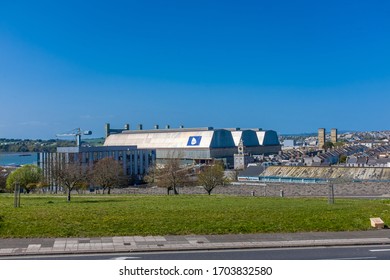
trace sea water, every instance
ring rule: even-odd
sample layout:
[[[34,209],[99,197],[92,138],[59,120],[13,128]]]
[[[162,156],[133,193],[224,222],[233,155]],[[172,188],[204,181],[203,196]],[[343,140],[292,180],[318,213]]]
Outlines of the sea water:
[[[0,166],[19,166],[29,164],[37,164],[37,153],[0,153]]]

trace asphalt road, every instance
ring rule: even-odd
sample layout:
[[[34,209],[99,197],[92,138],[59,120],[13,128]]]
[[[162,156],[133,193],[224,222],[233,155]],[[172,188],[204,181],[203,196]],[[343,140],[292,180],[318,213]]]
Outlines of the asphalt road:
[[[145,253],[108,254],[56,255],[6,257],[0,259],[47,260],[138,260],[390,260],[390,245],[375,246],[351,246],[329,247],[319,247],[285,248],[261,249],[231,250],[190,251],[177,251],[163,252]]]

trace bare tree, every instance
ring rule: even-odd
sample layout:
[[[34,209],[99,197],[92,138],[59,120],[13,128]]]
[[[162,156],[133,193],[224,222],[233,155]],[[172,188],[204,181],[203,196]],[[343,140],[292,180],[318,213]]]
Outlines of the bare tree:
[[[177,157],[172,157],[167,159],[164,165],[158,165],[156,164],[150,168],[147,176],[145,176],[145,180],[149,183],[155,184],[159,187],[167,188],[167,194],[169,195],[172,190],[174,194],[178,194],[177,188],[180,186],[186,185],[188,181],[188,168],[182,168],[180,165],[180,159]]]
[[[209,195],[210,195],[212,191],[215,187],[223,185],[227,180],[224,176],[224,169],[222,163],[217,162],[212,165],[208,166],[207,166],[202,170],[198,176],[198,182],[202,185]]]
[[[77,162],[73,162],[71,163],[55,164],[52,168],[53,175],[57,183],[65,189],[67,193],[67,201],[70,202],[71,198],[71,192],[78,187],[82,186],[84,184],[88,181],[88,174],[87,170],[84,170],[81,164]]]
[[[92,175],[92,179],[95,184],[103,188],[103,195],[107,188],[107,193],[110,194],[112,188],[119,185],[123,183],[123,168],[119,162],[112,158],[103,158],[97,162],[94,166]]]

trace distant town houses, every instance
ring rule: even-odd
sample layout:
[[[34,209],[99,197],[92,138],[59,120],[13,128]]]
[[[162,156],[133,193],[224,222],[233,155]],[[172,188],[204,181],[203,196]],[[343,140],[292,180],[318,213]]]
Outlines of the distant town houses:
[[[311,166],[316,167],[336,165],[350,167],[390,167],[390,145],[384,145],[371,149],[364,145],[350,145],[337,148],[333,148],[326,151],[320,150],[311,150],[299,149],[285,150],[276,155],[262,156],[256,155],[247,167],[252,166],[252,170],[254,165],[265,167],[278,165],[291,166]]]
[[[360,154],[349,156],[347,159],[346,166],[351,167],[390,167],[390,145],[384,145],[371,149],[367,150],[364,152]]]
[[[352,145],[326,151],[303,152],[302,150],[294,150],[284,151],[275,158],[279,164],[272,164],[275,165],[304,166],[328,166],[337,164],[352,167],[390,167],[390,145],[383,145],[370,149],[364,145]]]
[[[355,168],[361,167],[384,168],[390,168],[390,145],[384,145],[371,149],[363,145],[352,145],[335,149],[331,149],[327,151],[322,151],[318,150],[314,151],[307,151],[300,149],[289,150],[280,152],[278,155],[274,155],[272,158],[268,156],[262,157],[257,157],[258,162],[253,163],[248,165],[247,169],[241,171],[238,175],[238,181],[260,181],[260,175],[271,166],[278,167],[276,166],[305,167],[324,167],[336,166],[342,168],[348,167]]]
[[[333,166],[342,167],[361,167],[386,168],[390,167],[390,131],[368,132],[358,132],[344,133],[337,135],[337,130],[332,128],[331,133],[326,134],[324,129],[319,129],[318,135],[303,135],[281,136],[279,140],[282,145],[282,149],[278,154],[266,156],[254,156],[254,163],[248,164],[247,169],[242,171],[238,175],[239,181],[258,181],[263,169],[264,173],[271,165],[273,170],[278,167],[288,166],[293,167],[328,167]],[[325,147],[324,143],[332,143]],[[332,139],[332,131],[336,131],[333,135]],[[323,132],[321,135],[320,130]]]
[[[390,131],[375,131],[371,132],[351,132],[339,133],[337,136],[337,142],[342,142],[348,144],[360,145],[364,145],[369,148],[373,148],[378,146],[385,145],[389,144],[390,135]],[[314,134],[308,134],[306,135],[280,135],[280,141],[283,145],[283,149],[291,149],[295,147],[313,147],[318,145],[318,135]],[[332,142],[331,135],[326,133],[325,137],[325,141],[329,141]]]
[[[320,151],[317,155],[313,156],[308,156],[304,157],[304,165],[307,166],[327,166],[337,164],[341,164],[343,163],[342,158],[343,156],[347,157],[354,154],[363,152],[364,151],[368,149],[366,146],[361,145],[358,145],[354,146],[347,146],[335,149],[331,149],[327,151],[320,153]]]

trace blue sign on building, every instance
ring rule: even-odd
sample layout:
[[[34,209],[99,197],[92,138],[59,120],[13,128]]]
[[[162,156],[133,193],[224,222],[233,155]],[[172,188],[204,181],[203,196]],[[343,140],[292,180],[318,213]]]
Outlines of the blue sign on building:
[[[199,146],[201,141],[202,136],[190,136],[187,143],[187,146]]]

